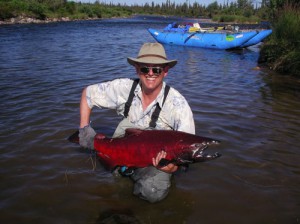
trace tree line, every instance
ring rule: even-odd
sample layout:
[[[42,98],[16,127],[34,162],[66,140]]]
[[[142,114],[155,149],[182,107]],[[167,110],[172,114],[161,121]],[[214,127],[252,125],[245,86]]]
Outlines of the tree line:
[[[103,18],[120,17],[126,17],[135,14],[165,15],[196,18],[210,18],[216,21],[223,22],[257,22],[263,20],[269,20],[275,16],[275,12],[280,6],[281,8],[286,0],[263,0],[260,4],[254,0],[238,0],[229,3],[229,1],[220,4],[216,1],[206,6],[199,3],[195,0],[193,3],[187,2],[180,4],[176,4],[175,1],[167,0],[164,3],[158,4],[153,1],[150,3],[146,3],[143,5],[137,5],[115,4],[103,2],[98,0],[93,3],[85,3],[63,0],[0,0],[0,19],[3,20],[19,16],[20,15],[31,17],[38,19],[65,17],[72,19]],[[299,0],[289,0],[289,2],[296,2]]]

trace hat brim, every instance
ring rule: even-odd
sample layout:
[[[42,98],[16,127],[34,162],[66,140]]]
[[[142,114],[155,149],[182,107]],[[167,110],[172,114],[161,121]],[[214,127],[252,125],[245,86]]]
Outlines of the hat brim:
[[[129,57],[127,59],[128,63],[134,66],[138,63],[151,64],[167,64],[170,68],[174,67],[177,63],[177,60],[165,60],[161,58],[153,57],[147,57],[138,59]]]

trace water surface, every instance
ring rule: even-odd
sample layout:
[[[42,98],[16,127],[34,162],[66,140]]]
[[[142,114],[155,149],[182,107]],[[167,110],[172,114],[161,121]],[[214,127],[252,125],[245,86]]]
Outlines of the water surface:
[[[165,46],[169,59],[179,59],[178,64],[170,71],[166,81],[181,92],[189,102],[194,113],[197,134],[222,140],[218,150],[224,156],[211,162],[194,164],[186,173],[180,172],[174,176],[169,196],[161,203],[151,204],[132,196],[132,182],[128,179],[114,177],[104,169],[94,155],[65,140],[79,125],[79,102],[82,89],[90,84],[120,77],[136,78],[133,67],[127,65],[126,56],[135,57],[143,42],[154,42],[146,28],[163,28],[168,21],[137,18],[61,23],[0,26],[0,89],[1,93],[0,128],[1,149],[0,154],[0,223],[98,223],[113,214],[125,214],[129,220],[135,219],[143,223],[299,223],[300,213],[300,158],[299,154],[300,124],[300,81],[282,76],[275,76],[265,69],[256,69],[259,52],[259,46],[236,52],[172,46]],[[111,135],[120,119],[115,111],[95,109],[92,117],[93,125],[98,131]]]

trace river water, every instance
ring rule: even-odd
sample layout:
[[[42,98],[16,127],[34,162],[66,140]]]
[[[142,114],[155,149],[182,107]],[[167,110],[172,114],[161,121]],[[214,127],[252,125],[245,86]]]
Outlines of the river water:
[[[266,70],[257,68],[259,45],[242,51],[221,51],[172,46],[165,46],[169,59],[179,59],[178,64],[170,71],[166,81],[181,92],[189,102],[194,113],[197,134],[218,139],[222,145],[210,150],[222,152],[223,156],[213,161],[191,165],[188,171],[175,174],[169,196],[160,203],[151,204],[132,195],[132,182],[126,178],[117,178],[103,168],[94,155],[67,141],[67,137],[77,129],[79,120],[79,102],[82,89],[90,84],[120,77],[136,78],[133,67],[127,65],[126,56],[136,57],[142,42],[155,42],[145,28],[163,28],[169,21],[162,19],[137,18],[43,24],[0,26],[0,86],[1,96],[0,145],[0,223],[109,223],[114,219],[137,223],[201,223],[205,224],[226,223],[299,223],[300,219],[300,81],[283,76],[277,76]],[[93,126],[100,132],[111,135],[120,119],[114,111],[96,109],[92,115]]]

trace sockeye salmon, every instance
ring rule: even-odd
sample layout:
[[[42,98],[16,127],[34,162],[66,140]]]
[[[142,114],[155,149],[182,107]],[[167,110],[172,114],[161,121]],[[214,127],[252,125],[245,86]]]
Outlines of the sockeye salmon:
[[[213,154],[207,154],[203,151],[210,145],[219,144],[219,141],[209,138],[199,136],[179,131],[165,130],[144,130],[131,128],[126,130],[125,135],[119,138],[109,138],[102,134],[96,134],[94,141],[94,147],[100,160],[108,169],[112,170],[120,166],[126,166],[130,168],[139,168],[153,165],[152,164],[152,158],[155,158],[159,152],[163,150],[167,153],[166,158],[161,160],[159,164],[160,166],[164,166],[170,163],[173,163],[177,165],[186,165],[197,162],[202,162],[214,159],[219,157],[222,155],[217,152]],[[78,142],[78,133],[76,133],[68,139],[72,142]]]

